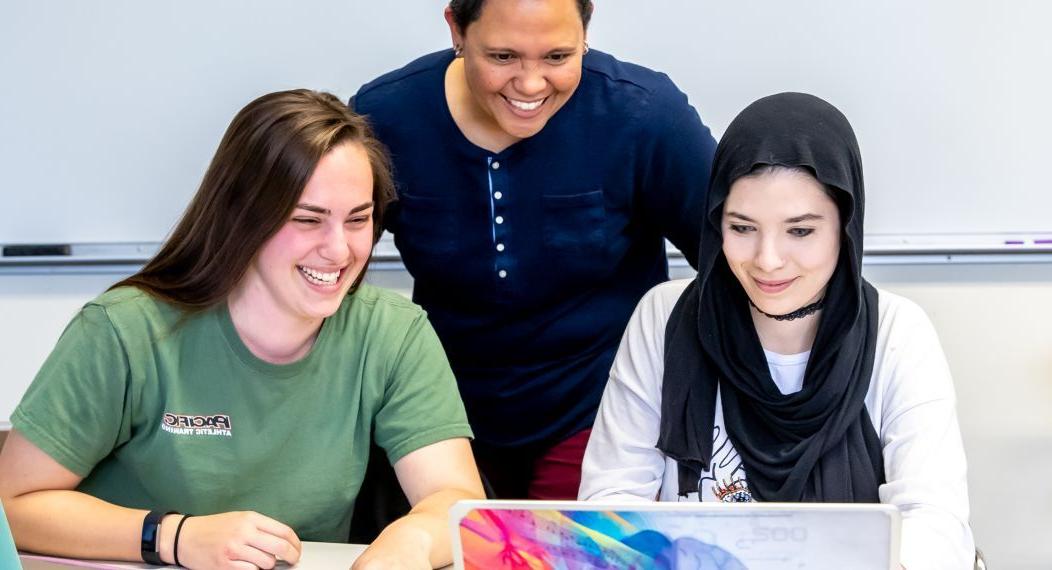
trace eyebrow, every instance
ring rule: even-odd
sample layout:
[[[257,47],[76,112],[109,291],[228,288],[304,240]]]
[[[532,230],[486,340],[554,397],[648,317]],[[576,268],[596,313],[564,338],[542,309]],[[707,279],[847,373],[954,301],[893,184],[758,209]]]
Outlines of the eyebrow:
[[[332,210],[323,207],[306,203],[301,203],[296,206],[297,209],[302,209],[316,213],[326,215],[330,215]],[[353,208],[349,213],[352,214],[371,208],[375,202],[369,201]]]
[[[786,219],[784,223],[793,224],[808,221],[815,221],[824,219],[823,216],[812,213],[808,213]],[[757,223],[756,221],[742,214],[732,211],[725,214],[729,217],[734,217],[752,223]]]
[[[807,221],[815,221],[824,219],[823,216],[813,213],[803,214],[803,215],[790,218],[786,219],[785,223],[793,224],[802,222]]]
[[[726,213],[726,217],[731,217],[738,218],[747,222],[756,223],[755,221],[748,217],[742,214],[735,212],[731,211]]]

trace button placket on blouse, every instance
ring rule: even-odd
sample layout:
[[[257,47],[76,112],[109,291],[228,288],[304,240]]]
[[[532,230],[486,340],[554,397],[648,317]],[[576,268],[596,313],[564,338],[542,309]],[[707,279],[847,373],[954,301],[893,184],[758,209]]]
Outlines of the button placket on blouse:
[[[506,183],[504,164],[493,157],[488,157],[488,174],[491,197],[491,226],[494,248],[496,253],[494,268],[499,279],[504,281],[508,276],[505,238],[507,231],[504,225],[505,221],[504,211]]]

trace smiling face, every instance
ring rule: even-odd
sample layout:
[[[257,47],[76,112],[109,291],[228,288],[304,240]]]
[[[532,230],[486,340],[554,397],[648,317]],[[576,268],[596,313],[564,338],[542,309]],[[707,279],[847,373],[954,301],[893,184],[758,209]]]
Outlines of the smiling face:
[[[722,219],[723,251],[730,268],[753,303],[763,312],[776,315],[786,314],[821,299],[836,267],[839,255],[841,226],[837,205],[817,180],[806,172],[791,169],[777,168],[769,172],[741,177],[733,183],[725,203]]]
[[[486,0],[479,17],[463,31],[458,28],[447,9],[447,17],[455,43],[463,48],[465,78],[476,115],[517,141],[535,135],[571,97],[581,80],[585,35],[584,24],[575,0]]]
[[[335,312],[369,259],[373,244],[373,179],[368,155],[359,143],[345,143],[335,147],[322,157],[308,181],[288,221],[262,247],[239,285],[244,305],[272,319],[319,322]]]

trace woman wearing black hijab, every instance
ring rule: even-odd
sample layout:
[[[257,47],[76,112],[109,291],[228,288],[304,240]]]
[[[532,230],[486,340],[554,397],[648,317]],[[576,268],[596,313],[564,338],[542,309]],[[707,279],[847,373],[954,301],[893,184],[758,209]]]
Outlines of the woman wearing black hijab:
[[[903,512],[902,562],[906,568],[970,568],[974,547],[969,525],[965,459],[956,416],[952,379],[933,326],[920,308],[906,299],[873,287],[861,275],[864,200],[861,158],[855,136],[846,118],[829,103],[807,94],[783,93],[755,101],[730,124],[716,151],[696,278],[655,286],[640,303],[623,337],[585,456],[580,498],[733,501],[881,502],[895,505]]]

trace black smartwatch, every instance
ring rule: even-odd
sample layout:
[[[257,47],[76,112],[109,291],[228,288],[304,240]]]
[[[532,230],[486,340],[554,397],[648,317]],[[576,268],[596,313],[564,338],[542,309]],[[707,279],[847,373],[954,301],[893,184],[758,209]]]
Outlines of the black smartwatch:
[[[142,528],[141,539],[141,555],[143,562],[153,565],[162,566],[166,564],[161,560],[158,543],[160,523],[164,517],[170,514],[179,514],[174,511],[165,512],[155,511],[150,511],[144,519]]]

